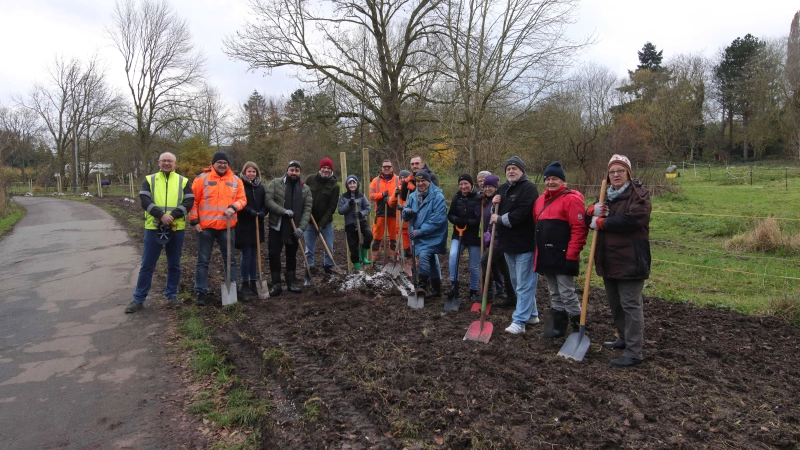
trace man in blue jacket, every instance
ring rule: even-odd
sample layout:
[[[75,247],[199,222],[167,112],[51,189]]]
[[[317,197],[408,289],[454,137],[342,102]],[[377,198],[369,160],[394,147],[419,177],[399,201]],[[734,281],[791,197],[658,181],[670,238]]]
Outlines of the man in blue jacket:
[[[535,298],[538,276],[533,270],[535,245],[534,236],[533,206],[538,196],[537,186],[527,178],[524,162],[518,156],[513,156],[505,162],[506,183],[499,187],[498,194],[492,200],[497,212],[492,215],[491,222],[498,224],[496,234],[500,245],[498,250],[503,251],[510,271],[511,279],[517,298],[516,310],[512,316],[513,323],[504,331],[513,334],[520,334],[525,332],[526,323],[539,324],[538,311]]]
[[[414,176],[416,190],[408,196],[408,201],[403,213],[404,220],[410,221],[409,238],[413,239],[414,251],[419,261],[419,285],[417,289],[418,295],[423,295],[428,298],[441,296],[441,271],[437,255],[446,253],[447,230],[448,226],[446,201],[440,189],[431,182],[431,173],[424,169],[417,172]],[[429,279],[431,287],[430,292],[426,292]]]

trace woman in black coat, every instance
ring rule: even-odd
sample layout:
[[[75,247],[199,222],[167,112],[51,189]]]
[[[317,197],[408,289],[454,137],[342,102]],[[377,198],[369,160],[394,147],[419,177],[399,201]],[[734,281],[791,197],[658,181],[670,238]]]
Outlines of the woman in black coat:
[[[243,295],[257,295],[256,281],[258,277],[257,268],[257,262],[256,227],[258,227],[259,239],[262,244],[265,240],[264,227],[264,219],[266,214],[265,195],[265,190],[260,178],[260,171],[256,163],[248,161],[244,166],[239,176],[243,183],[247,202],[246,206],[237,213],[238,221],[235,227],[235,248],[241,249],[241,256],[240,271],[242,279],[240,286]]]
[[[480,273],[480,217],[478,213],[480,206],[480,198],[474,190],[472,179],[469,174],[464,174],[459,177],[459,190],[452,199],[448,215],[448,221],[454,225],[449,257],[451,289],[447,294],[449,298],[456,298],[460,294],[456,292],[455,278],[459,255],[459,246],[461,251],[468,250],[469,260],[470,298],[472,302],[477,302],[479,298],[478,292]],[[463,230],[463,234],[459,235],[457,228]]]

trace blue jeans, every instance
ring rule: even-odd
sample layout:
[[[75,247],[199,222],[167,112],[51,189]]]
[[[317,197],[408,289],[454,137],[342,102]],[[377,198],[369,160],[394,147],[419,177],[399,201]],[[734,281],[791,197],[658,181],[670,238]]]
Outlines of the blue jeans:
[[[217,229],[205,228],[199,234],[197,240],[198,253],[195,271],[195,278],[194,291],[208,294],[208,268],[214,242],[218,243],[222,255],[223,263],[223,275],[227,268],[227,244],[226,239],[227,229],[215,230]],[[237,266],[234,258],[232,258],[230,280],[234,283],[237,279]],[[231,235],[230,241],[235,243],[235,231],[232,227],[230,230]]]
[[[165,249],[167,260],[167,282],[164,290],[164,294],[168,299],[177,296],[181,272],[180,259],[184,240],[185,230],[174,231],[169,241],[165,244],[159,244],[156,239],[156,230],[145,230],[141,265],[133,300],[138,303],[144,303],[151,287],[153,273],[161,253],[162,248]]]
[[[316,230],[310,222],[309,225],[304,232],[305,247],[305,254],[308,261],[309,267],[314,267],[315,262],[314,257],[316,242],[318,234]],[[320,229],[320,233],[332,254],[334,250],[333,246],[334,236],[333,223],[332,222]],[[333,262],[327,252],[323,249],[324,258],[323,262],[325,267],[333,267]]]
[[[468,250],[469,258],[470,282],[470,290],[478,290],[479,286],[480,268],[480,246],[472,246],[464,247],[462,246],[461,251]],[[449,257],[450,277],[451,282],[455,281],[455,277],[458,255],[459,239],[452,239],[451,244]]]
[[[257,266],[257,258],[258,256],[256,244],[240,244],[241,255],[240,270],[243,282],[251,281],[255,281],[258,279]]]
[[[538,279],[538,275],[533,270],[534,252],[513,254],[505,253],[505,258],[508,265],[512,283],[517,296],[517,304],[516,309],[512,317],[513,322],[518,324],[524,326],[531,317],[538,317],[538,311],[535,297]]]
[[[417,255],[419,259],[418,267],[419,275],[422,276],[427,276],[431,279],[441,279],[441,270],[438,259],[438,255],[424,253]]]

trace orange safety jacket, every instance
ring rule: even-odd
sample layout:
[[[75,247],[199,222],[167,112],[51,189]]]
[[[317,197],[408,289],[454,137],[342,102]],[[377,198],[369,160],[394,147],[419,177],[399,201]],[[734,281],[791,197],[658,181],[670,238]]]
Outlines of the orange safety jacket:
[[[229,206],[238,212],[246,205],[246,197],[242,181],[229,167],[223,176],[219,176],[213,167],[208,167],[194,179],[192,185],[195,201],[189,215],[190,225],[200,225],[203,229],[207,228],[220,230],[226,228],[227,224],[224,212]],[[230,226],[234,227],[238,221],[235,213],[231,218]]]
[[[385,210],[383,192],[387,190],[389,194],[388,205],[388,213],[390,217],[395,217],[395,209],[397,206],[397,196],[394,195],[395,189],[399,188],[399,179],[394,173],[388,181],[380,174],[370,182],[370,192],[369,197],[370,201],[376,202],[375,213],[376,217],[383,217]]]

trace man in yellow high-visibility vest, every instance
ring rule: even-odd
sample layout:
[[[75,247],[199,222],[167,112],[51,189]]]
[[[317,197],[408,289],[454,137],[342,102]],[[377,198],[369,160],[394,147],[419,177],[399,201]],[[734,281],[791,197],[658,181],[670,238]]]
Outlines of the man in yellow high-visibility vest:
[[[125,313],[133,313],[142,308],[151,287],[153,272],[163,248],[167,258],[167,281],[164,292],[170,307],[175,308],[180,306],[177,293],[181,272],[180,259],[184,240],[185,220],[194,203],[194,195],[186,177],[181,176],[175,172],[176,158],[174,154],[167,152],[160,155],[158,163],[161,170],[157,173],[148,175],[143,182],[139,195],[142,207],[145,211],[145,231],[141,265],[136,288],[133,299],[125,309]]]

